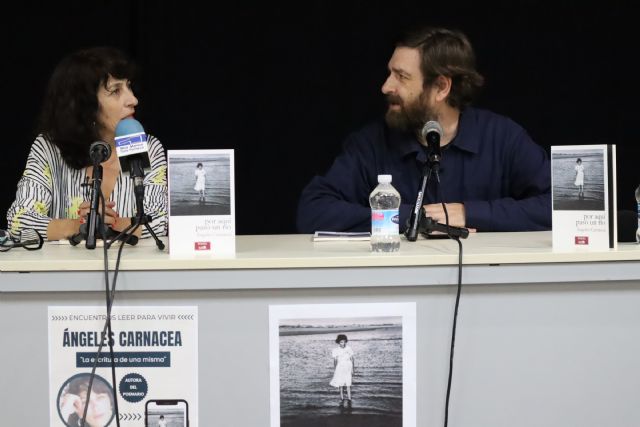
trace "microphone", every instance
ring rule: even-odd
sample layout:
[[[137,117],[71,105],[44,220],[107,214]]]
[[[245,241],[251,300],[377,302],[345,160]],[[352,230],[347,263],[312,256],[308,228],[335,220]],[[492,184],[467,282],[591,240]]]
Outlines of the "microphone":
[[[90,149],[90,157],[92,161],[94,166],[98,164],[102,163],[109,159],[112,151],[110,145],[102,141],[96,141],[91,144]]]
[[[144,178],[145,172],[151,169],[148,146],[148,139],[143,127],[138,121],[132,118],[125,118],[118,123],[115,132],[115,141],[116,151],[120,164],[121,171],[132,179],[136,206],[136,217],[131,219],[131,224],[117,235],[107,246],[108,247],[116,240],[124,240],[132,244],[137,244],[137,237],[126,234],[131,230],[143,225],[155,240],[157,246],[161,251],[165,247],[148,224],[152,221],[152,217],[144,213]]]
[[[439,122],[430,119],[423,127],[421,131],[422,136],[426,142],[429,151],[428,158],[434,165],[439,163],[442,157],[442,153],[440,145],[440,141],[443,134],[443,130]]]
[[[102,234],[98,228],[102,222],[99,216],[99,197],[103,173],[101,163],[109,159],[112,151],[110,146],[106,143],[102,141],[97,141],[90,144],[89,154],[93,164],[93,170],[92,174],[93,181],[90,204],[90,210],[87,222],[86,237],[86,243],[85,245],[87,249],[94,249],[96,246],[97,233]],[[81,233],[85,234],[85,229],[81,227]]]
[[[147,136],[141,124],[136,120],[132,118],[127,118],[120,121],[116,127],[115,136],[115,142],[116,150],[122,171],[133,179],[137,213],[139,214],[143,213],[144,190],[144,181],[145,169],[150,170],[150,161],[148,153],[148,143]]]
[[[127,118],[120,121],[116,127],[115,134],[115,142],[116,152],[120,163],[120,167],[123,172],[133,178],[140,177],[144,177],[144,171],[150,169],[150,161],[148,153],[148,145],[147,136],[141,124],[136,120],[132,118]]]
[[[407,228],[405,231],[405,235],[408,241],[416,241],[419,233],[420,219],[423,203],[424,196],[427,189],[429,179],[433,170],[437,174],[441,157],[440,140],[443,132],[440,124],[436,121],[430,120],[423,127],[421,131],[421,135],[427,144],[428,154],[428,160],[423,169],[421,185],[417,195],[413,210],[407,224]]]

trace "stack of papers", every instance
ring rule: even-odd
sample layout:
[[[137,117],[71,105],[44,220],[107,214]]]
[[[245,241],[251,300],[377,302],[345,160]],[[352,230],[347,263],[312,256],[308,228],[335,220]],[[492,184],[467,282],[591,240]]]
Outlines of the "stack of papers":
[[[371,232],[343,232],[321,231],[316,231],[312,239],[314,242],[327,241],[369,241],[371,236]]]

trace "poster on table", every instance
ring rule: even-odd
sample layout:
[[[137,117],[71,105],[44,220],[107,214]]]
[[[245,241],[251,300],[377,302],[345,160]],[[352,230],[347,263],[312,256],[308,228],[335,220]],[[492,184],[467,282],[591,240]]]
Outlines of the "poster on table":
[[[121,427],[138,427],[145,424],[145,402],[156,399],[183,400],[188,402],[190,427],[198,427],[198,307],[167,306],[149,307],[136,306],[124,307],[114,307],[111,314],[111,325],[116,378],[115,387],[112,380],[111,359],[105,331],[106,311],[104,307],[84,306],[49,306],[48,314],[50,427],[78,427],[87,406],[86,427],[117,426],[114,396],[116,396]],[[97,359],[98,364],[92,380],[91,371]],[[87,405],[87,391],[91,381],[91,394]],[[96,359],[101,341],[104,345]],[[167,421],[171,421],[172,414],[167,414]]]
[[[169,212],[169,256],[181,258],[235,255],[234,150],[167,150],[168,168]]]
[[[269,307],[271,427],[306,427],[335,425],[357,427],[383,426],[388,427],[416,427],[416,303],[368,303],[364,304],[330,304],[274,305]]]
[[[553,249],[559,251],[601,251],[617,248],[616,163],[616,154],[615,145],[576,145],[572,146],[551,146],[552,192],[552,225]]]

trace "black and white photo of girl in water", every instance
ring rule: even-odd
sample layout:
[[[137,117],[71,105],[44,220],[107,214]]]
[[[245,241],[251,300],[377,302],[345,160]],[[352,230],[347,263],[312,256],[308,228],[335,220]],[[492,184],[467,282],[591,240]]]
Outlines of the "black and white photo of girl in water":
[[[338,303],[334,304],[305,304],[269,305],[269,315],[271,427],[416,427],[416,303]]]
[[[600,211],[605,209],[605,178],[604,149],[585,148],[578,150],[567,150],[557,149],[552,152],[553,210],[587,210]]]
[[[224,153],[188,152],[182,153],[178,150],[170,150],[168,154],[170,215],[174,216],[189,215],[231,215],[232,184],[230,155]]]
[[[332,425],[340,418],[348,417],[348,426],[361,427],[401,427],[403,407],[402,342],[402,322],[400,317],[317,319],[292,319],[281,322],[279,330],[280,338],[280,390],[281,427],[308,427]]]

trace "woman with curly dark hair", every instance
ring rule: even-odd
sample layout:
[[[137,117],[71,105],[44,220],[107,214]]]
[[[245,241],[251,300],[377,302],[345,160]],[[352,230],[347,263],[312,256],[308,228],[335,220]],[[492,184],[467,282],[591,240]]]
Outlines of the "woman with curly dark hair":
[[[23,176],[18,184],[16,198],[6,215],[11,231],[16,232],[26,228],[34,228],[49,240],[65,239],[77,234],[89,211],[89,182],[93,174],[92,162],[89,156],[89,146],[96,141],[104,141],[113,147],[111,157],[102,163],[103,170],[102,191],[106,199],[105,224],[118,232],[127,227],[136,212],[135,198],[131,180],[122,174],[114,147],[115,129],[119,122],[134,115],[138,100],[130,87],[135,71],[133,63],[119,50],[109,47],[96,47],[71,53],[59,63],[51,76],[39,120],[37,137],[32,146]],[[148,142],[151,171],[144,178],[145,195],[144,200],[145,213],[152,216],[151,228],[158,235],[166,234],[167,218],[166,156],[159,140],[149,134]],[[144,229],[141,237],[148,237],[148,231]]]

